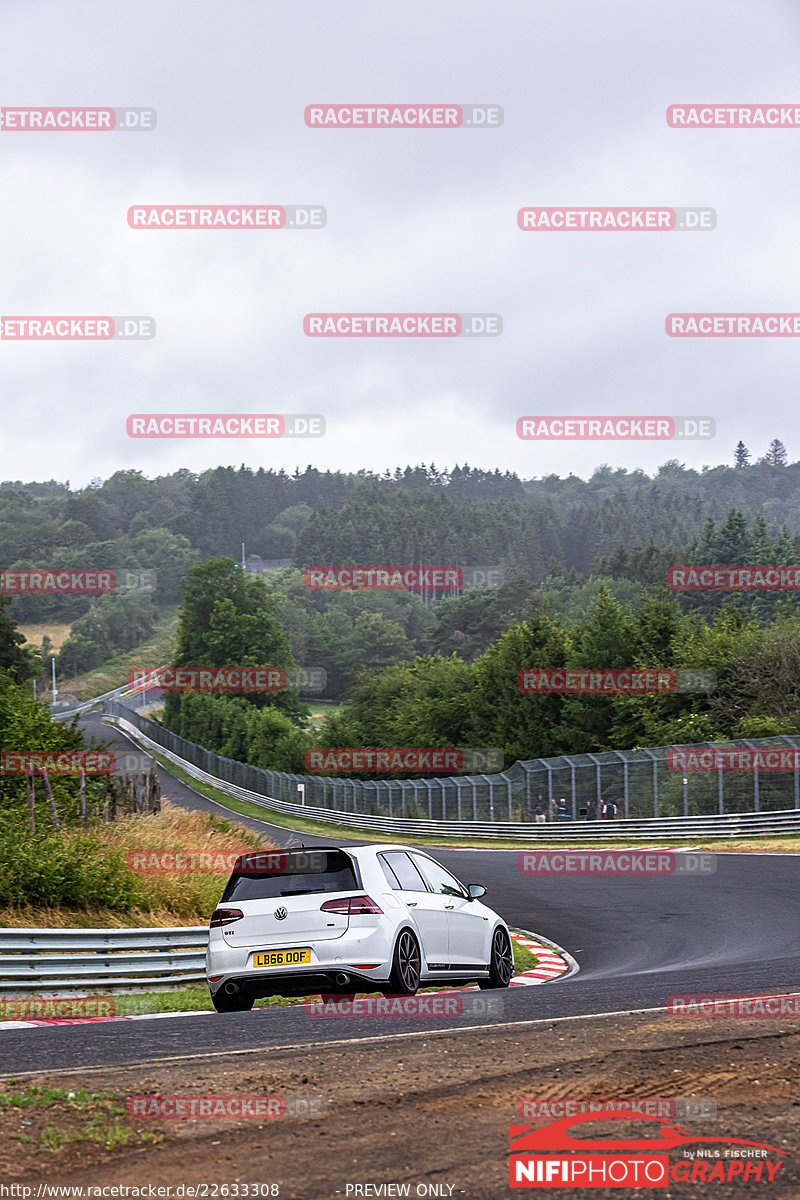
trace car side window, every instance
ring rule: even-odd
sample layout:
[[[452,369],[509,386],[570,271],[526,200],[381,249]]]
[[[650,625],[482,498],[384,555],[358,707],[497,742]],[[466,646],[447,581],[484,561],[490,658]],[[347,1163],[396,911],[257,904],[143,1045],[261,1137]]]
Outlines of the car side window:
[[[411,855],[415,864],[423,875],[434,892],[441,894],[463,898],[467,898],[468,893],[455,877],[450,874],[443,866],[431,859],[421,856]]]
[[[379,853],[378,859],[386,879],[392,889],[397,890],[402,890],[401,885],[395,873],[383,855]]]
[[[385,857],[386,862],[397,879],[400,890],[423,892],[428,890],[424,880],[408,855],[402,851],[392,851],[380,856]]]

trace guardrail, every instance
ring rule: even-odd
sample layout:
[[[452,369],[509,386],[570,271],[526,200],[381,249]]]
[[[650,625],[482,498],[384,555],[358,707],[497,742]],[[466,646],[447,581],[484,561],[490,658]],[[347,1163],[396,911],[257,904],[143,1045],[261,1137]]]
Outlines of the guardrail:
[[[107,700],[121,700],[126,693],[132,689],[127,684],[67,709],[59,711],[51,711],[52,719],[56,721],[68,719],[88,711],[94,706]]]
[[[125,684],[84,702],[78,703],[70,708],[55,712],[51,711],[52,720],[60,720],[73,717],[88,711],[96,705],[109,700],[117,700],[121,701],[127,696],[133,694],[139,694],[139,689],[129,684]],[[155,670],[164,670],[162,666]]]
[[[429,820],[358,814],[278,800],[231,783],[205,771],[148,737],[130,721],[118,715],[112,719],[131,739],[171,762],[191,777],[235,798],[274,812],[360,830],[402,834],[408,836],[502,840],[556,841],[637,839],[642,840],[726,838],[800,832],[800,809],[796,808],[762,813],[742,813],[668,818],[620,819],[611,821],[530,823],[526,822]]]
[[[205,981],[205,954],[208,938],[208,927],[199,926],[185,928],[119,929],[0,929],[0,993],[42,991],[60,992],[79,989],[133,989],[182,986]]]

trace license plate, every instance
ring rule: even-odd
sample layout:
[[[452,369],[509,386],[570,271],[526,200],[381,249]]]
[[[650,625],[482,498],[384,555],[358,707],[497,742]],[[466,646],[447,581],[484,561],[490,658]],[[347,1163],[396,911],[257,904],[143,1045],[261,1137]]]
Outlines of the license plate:
[[[311,963],[310,949],[292,949],[259,953],[253,954],[252,967],[268,967],[303,964]]]

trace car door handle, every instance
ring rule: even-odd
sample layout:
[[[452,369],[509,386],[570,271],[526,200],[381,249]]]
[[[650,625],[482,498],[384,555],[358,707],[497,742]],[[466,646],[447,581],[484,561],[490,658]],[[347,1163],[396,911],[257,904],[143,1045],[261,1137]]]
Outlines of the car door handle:
[[[419,902],[412,902],[411,901],[407,902],[407,907],[416,907],[418,903]]]
[[[444,905],[445,909],[450,910],[454,909],[456,905],[452,904],[449,904],[451,905]]]

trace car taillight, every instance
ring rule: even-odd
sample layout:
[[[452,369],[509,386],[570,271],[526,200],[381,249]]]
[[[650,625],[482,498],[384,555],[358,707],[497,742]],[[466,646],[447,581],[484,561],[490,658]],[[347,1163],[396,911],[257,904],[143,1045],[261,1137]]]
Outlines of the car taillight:
[[[347,897],[324,902],[321,906],[321,911],[329,912],[344,915],[382,914],[382,910],[368,894],[354,897]]]
[[[226,926],[244,917],[243,913],[240,909],[234,908],[217,908],[212,916],[210,923],[211,928]]]

